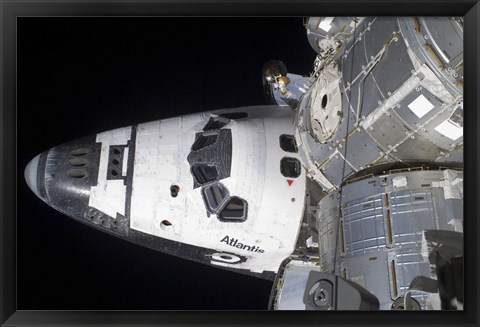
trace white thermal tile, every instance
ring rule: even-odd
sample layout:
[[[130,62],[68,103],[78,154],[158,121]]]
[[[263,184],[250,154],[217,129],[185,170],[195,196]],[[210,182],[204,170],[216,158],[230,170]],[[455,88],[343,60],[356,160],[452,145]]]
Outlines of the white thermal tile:
[[[430,111],[434,108],[434,106],[424,95],[420,95],[412,102],[408,105],[409,109],[416,115],[420,118],[421,118]]]
[[[462,136],[463,136],[463,128],[459,127],[454,124],[449,120],[446,120],[435,128],[436,131],[449,138],[453,140],[456,140]]]
[[[333,21],[334,17],[325,17],[322,21],[318,27],[326,32],[328,32],[330,30],[331,26],[331,22]]]

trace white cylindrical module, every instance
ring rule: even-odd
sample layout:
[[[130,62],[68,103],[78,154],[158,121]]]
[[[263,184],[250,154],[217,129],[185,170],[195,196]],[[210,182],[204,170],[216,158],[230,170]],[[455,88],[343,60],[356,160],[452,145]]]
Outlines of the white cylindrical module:
[[[423,236],[424,230],[446,230],[463,232],[463,171],[448,169],[446,170],[393,171],[377,176],[371,176],[343,186],[341,195],[333,192],[322,199],[319,203],[316,217],[319,237],[320,271],[333,272],[364,287],[379,299],[381,309],[390,309],[395,301],[400,301],[407,291],[412,280],[417,276],[435,277],[435,270],[430,266],[427,249]],[[435,297],[413,292],[412,296],[423,310],[435,308]]]

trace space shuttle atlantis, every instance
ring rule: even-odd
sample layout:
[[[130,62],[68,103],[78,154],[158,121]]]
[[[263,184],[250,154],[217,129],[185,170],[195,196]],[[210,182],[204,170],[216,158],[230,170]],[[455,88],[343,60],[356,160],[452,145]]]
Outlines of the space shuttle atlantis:
[[[273,60],[263,66],[264,88],[270,105],[219,110],[182,116],[115,129],[61,144],[39,154],[25,168],[25,178],[32,191],[48,205],[70,217],[105,232],[149,248],[199,262],[275,281],[268,308],[276,310],[378,310],[462,309],[463,299],[463,19],[453,17],[312,17],[305,20],[307,38],[317,55],[310,76],[291,75],[281,61]]]

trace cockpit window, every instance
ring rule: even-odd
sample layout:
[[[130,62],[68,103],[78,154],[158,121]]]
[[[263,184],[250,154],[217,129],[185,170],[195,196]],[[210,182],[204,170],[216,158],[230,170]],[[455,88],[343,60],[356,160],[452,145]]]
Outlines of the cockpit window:
[[[225,186],[221,183],[216,183],[206,187],[202,190],[205,201],[208,209],[212,212],[216,211],[222,203],[228,196],[228,191]]]
[[[205,164],[195,164],[192,168],[192,174],[199,185],[200,184],[204,184],[216,180],[218,176],[218,173],[216,167],[214,166],[209,165]]]
[[[210,130],[219,129],[227,125],[230,121],[230,119],[228,118],[217,116],[219,117],[211,117],[203,129],[205,131]]]
[[[197,151],[213,144],[217,141],[218,137],[218,133],[213,133],[209,132],[211,133],[205,133],[197,138],[192,146],[192,151]]]
[[[286,157],[281,159],[280,169],[283,176],[293,178],[300,176],[301,172],[301,166],[300,161],[294,158]]]
[[[247,218],[247,202],[239,197],[231,197],[225,207],[221,211],[218,216],[220,221],[229,222],[244,222]]]
[[[297,145],[295,139],[293,135],[280,135],[280,139],[279,140],[281,149],[286,152],[297,153],[298,151]]]

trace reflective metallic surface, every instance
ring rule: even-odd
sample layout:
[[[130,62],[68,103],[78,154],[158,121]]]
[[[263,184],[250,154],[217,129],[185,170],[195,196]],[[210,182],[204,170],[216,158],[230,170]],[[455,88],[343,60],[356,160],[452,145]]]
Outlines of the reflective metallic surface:
[[[410,33],[418,19],[410,17],[371,17],[361,20],[346,44],[338,60],[333,59],[321,66],[311,77],[310,88],[301,101],[296,112],[297,138],[308,174],[323,186],[326,191],[337,189],[345,179],[367,168],[390,162],[402,162],[407,167],[418,161],[429,162],[463,162],[463,90],[462,86],[463,49],[461,27],[455,19],[445,17],[420,20],[424,30],[431,25],[427,38],[431,42],[439,37],[437,44],[443,52],[448,46],[449,64],[433,65],[434,56],[425,43],[419,43],[418,36]],[[341,72],[339,78],[333,78],[337,71]]]

